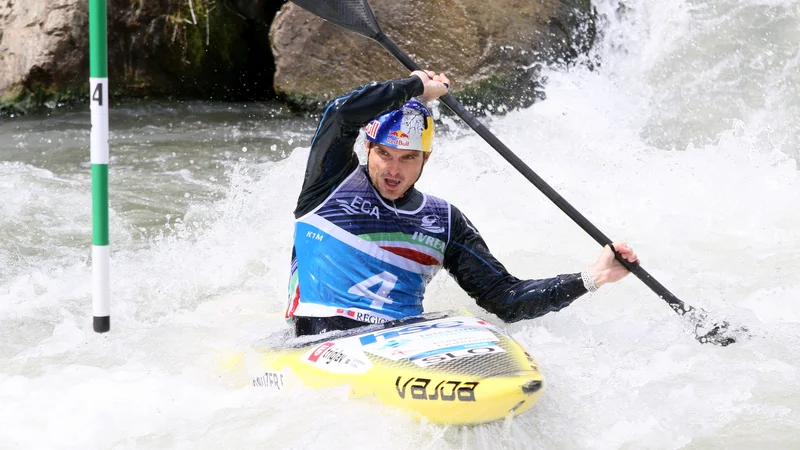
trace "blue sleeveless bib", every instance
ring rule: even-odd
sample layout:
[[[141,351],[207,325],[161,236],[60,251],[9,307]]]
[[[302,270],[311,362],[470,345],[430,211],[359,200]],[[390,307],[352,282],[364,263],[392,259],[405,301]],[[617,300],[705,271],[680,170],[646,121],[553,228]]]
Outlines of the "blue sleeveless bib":
[[[443,200],[423,194],[422,205],[415,211],[397,210],[386,204],[370,183],[362,165],[352,172],[318,208],[296,220],[289,292],[289,303],[286,314],[287,320],[295,316],[319,317],[342,316],[364,322],[379,323],[422,313],[422,301],[426,285],[441,268],[450,234],[450,204]]]

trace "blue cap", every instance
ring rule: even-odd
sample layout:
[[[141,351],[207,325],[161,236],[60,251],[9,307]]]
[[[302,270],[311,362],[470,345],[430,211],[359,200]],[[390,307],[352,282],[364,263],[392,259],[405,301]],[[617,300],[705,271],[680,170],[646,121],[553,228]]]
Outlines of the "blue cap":
[[[403,105],[401,109],[391,111],[373,120],[365,128],[367,141],[384,145],[392,148],[408,150],[416,150],[431,153],[434,130],[434,122],[428,109],[419,101],[412,99]]]

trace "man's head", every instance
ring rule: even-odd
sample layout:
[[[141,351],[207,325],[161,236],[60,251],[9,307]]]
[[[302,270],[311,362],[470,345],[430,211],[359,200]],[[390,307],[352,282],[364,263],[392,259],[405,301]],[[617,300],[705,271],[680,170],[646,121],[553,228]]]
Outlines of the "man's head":
[[[401,197],[419,178],[432,149],[434,125],[429,111],[418,101],[410,99],[402,108],[385,114],[369,123],[365,129],[367,141],[368,170],[372,183],[384,198],[394,200]]]

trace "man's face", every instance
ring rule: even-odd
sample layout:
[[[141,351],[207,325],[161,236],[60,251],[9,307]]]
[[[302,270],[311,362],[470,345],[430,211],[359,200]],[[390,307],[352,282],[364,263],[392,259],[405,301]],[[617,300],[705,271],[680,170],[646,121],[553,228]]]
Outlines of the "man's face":
[[[396,149],[367,141],[368,167],[371,180],[381,196],[389,200],[395,200],[401,197],[419,177],[423,166],[429,155],[420,151]]]

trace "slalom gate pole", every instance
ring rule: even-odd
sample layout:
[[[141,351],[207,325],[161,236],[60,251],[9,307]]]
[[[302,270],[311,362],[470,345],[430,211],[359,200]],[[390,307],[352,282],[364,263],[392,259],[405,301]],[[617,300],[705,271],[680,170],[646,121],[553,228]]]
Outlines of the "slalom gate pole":
[[[107,36],[107,0],[89,0],[90,62],[90,90],[91,136],[90,150],[92,181],[92,213],[93,221],[92,244],[92,298],[93,328],[95,332],[102,333],[110,330],[110,267],[108,185],[109,139]]]

